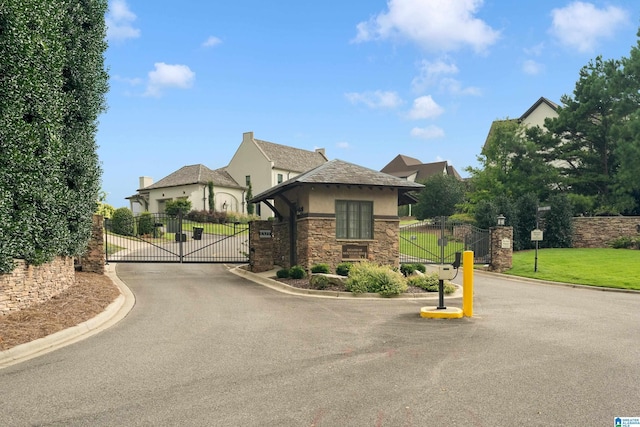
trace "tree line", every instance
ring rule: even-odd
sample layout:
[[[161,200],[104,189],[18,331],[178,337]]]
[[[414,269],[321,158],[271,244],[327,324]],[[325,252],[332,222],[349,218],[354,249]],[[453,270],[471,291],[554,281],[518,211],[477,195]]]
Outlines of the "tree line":
[[[640,176],[637,172],[640,158],[640,29],[637,34],[639,39],[632,48],[628,57],[606,60],[599,56],[592,60],[580,70],[572,95],[562,95],[557,117],[545,119],[544,128],[525,126],[517,120],[506,119],[495,122],[477,160],[480,166],[465,168],[470,177],[463,182],[449,176],[434,176],[423,182],[426,186],[418,196],[419,202],[415,208],[415,214],[420,219],[443,215],[456,215],[475,222],[483,228],[495,225],[495,215],[503,213],[514,228],[514,233],[523,235],[520,245],[522,249],[530,245],[528,232],[534,228],[539,206],[548,205],[552,207],[544,219],[547,225],[552,227],[556,246],[570,246],[570,223],[565,219],[573,216],[618,215],[640,215]]]

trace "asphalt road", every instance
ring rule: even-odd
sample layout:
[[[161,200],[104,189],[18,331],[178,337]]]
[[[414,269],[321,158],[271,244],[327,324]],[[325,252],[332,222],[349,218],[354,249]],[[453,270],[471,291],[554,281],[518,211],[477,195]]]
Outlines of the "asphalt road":
[[[614,416],[640,416],[640,294],[604,292],[513,281],[490,275],[476,275],[474,318],[444,320],[424,319],[419,316],[420,307],[434,303],[414,300],[321,299],[280,293],[229,273],[222,265],[194,264],[119,264],[116,272],[136,295],[136,305],[126,318],[111,328],[85,340],[37,358],[0,370],[0,426],[322,426],[612,426]],[[460,306],[459,300],[447,300],[447,305]]]

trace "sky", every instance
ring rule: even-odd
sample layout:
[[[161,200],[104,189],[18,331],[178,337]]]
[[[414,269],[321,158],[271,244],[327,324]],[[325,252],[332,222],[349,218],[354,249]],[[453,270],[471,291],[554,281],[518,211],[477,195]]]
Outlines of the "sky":
[[[239,146],[244,132],[254,132],[254,138],[303,149],[325,148],[328,159],[339,159],[379,171],[400,153],[427,163],[446,160],[466,177],[465,167],[478,167],[477,159],[493,120],[519,117],[542,96],[559,103],[561,95],[572,95],[581,68],[600,55],[607,60],[628,57],[640,26],[640,2],[636,0],[535,1],[491,0],[332,0],[314,1],[288,0],[186,1],[110,0],[106,18],[108,47],[104,59],[110,75],[110,89],[106,97],[108,110],[100,116],[97,142],[102,171],[102,190],[107,193],[107,202],[115,207],[130,206],[125,198],[136,193],[140,176],[151,176],[155,182],[186,165],[203,164],[213,170],[227,165]]]

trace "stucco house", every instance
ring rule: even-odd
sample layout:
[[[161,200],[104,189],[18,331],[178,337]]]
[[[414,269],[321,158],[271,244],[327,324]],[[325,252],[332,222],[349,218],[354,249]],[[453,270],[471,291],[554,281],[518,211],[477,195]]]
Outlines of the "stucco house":
[[[518,119],[513,119],[497,120],[493,122],[486,138],[484,146],[486,146],[487,142],[493,133],[495,128],[505,121],[513,121],[523,125],[526,127],[532,127],[537,126],[543,129],[545,128],[544,124],[545,118],[554,118],[558,117],[558,111],[559,105],[544,97],[541,97],[523,114]]]
[[[255,195],[263,192],[302,173],[314,168],[328,161],[324,149],[320,148],[312,151],[291,147],[254,138],[254,132],[246,132],[238,149],[225,169],[234,180],[245,187],[251,186],[252,194]],[[273,215],[264,203],[256,203],[255,214],[263,218],[267,218]]]
[[[214,205],[216,211],[241,212],[245,192],[245,188],[237,183],[224,168],[212,170],[201,164],[185,166],[154,183],[151,177],[140,177],[139,188],[136,195],[128,197],[132,211],[137,212],[147,211],[157,213],[163,213],[167,200],[182,199],[190,199],[193,210],[209,210],[209,196],[208,183],[213,182]]]
[[[208,182],[213,182],[215,210],[247,214],[246,197],[250,185],[252,194],[259,193],[328,161],[323,148],[313,151],[296,148],[261,140],[254,138],[253,132],[245,132],[242,141],[228,165],[218,169],[212,170],[202,164],[185,166],[156,182],[150,177],[140,177],[137,193],[127,198],[134,213],[146,211],[154,213],[162,213],[167,200],[180,199],[189,199],[194,210],[209,210]],[[273,215],[269,209],[265,209],[266,205],[258,203],[254,213],[263,218]]]
[[[272,237],[254,240],[251,249],[250,259],[255,271],[269,269],[275,264],[286,267],[298,264],[308,269],[315,263],[329,263],[333,270],[339,262],[364,259],[388,265],[399,265],[399,227],[398,206],[416,201],[409,192],[422,189],[423,185],[340,160],[331,160],[313,169],[281,183],[254,197],[251,202],[264,202],[271,210],[275,221],[264,221],[256,227],[272,227]]]

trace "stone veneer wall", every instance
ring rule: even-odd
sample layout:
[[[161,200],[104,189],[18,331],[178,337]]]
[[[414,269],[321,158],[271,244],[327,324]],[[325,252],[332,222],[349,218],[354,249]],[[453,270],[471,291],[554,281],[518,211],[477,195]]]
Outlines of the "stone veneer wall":
[[[273,259],[273,252],[274,244],[272,222],[270,221],[251,221],[249,224],[249,243],[250,247],[249,254],[249,262],[251,271],[257,273],[271,270],[274,266]],[[271,232],[271,237],[260,237],[260,230]]]
[[[74,283],[75,277],[74,261],[72,257],[57,257],[51,262],[37,266],[29,265],[23,260],[15,260],[17,267],[9,274],[0,274],[0,314],[6,314],[12,311],[18,311],[35,304],[44,302],[61,293]]]
[[[504,272],[512,267],[513,249],[513,228],[506,226],[499,226],[490,229],[490,234],[491,244],[490,248],[491,252],[491,259],[490,270],[497,272]],[[503,241],[506,243],[508,238],[508,247],[503,247]]]
[[[577,217],[573,219],[574,232],[573,233],[573,248],[604,248],[609,247],[609,243],[615,239],[621,237],[636,237],[640,236],[640,217]]]
[[[86,253],[80,258],[80,263],[82,271],[91,273],[104,274],[105,268],[105,249],[103,233],[104,233],[104,217],[100,215],[94,215],[92,219],[92,233],[88,245]]]
[[[374,219],[374,240],[335,240],[336,223],[334,218],[307,217],[299,220],[297,224],[298,242],[297,254],[299,264],[308,270],[315,264],[324,263],[329,265],[331,271],[335,271],[336,265],[346,260],[342,258],[342,251],[343,245],[352,245],[367,246],[367,260],[385,265],[399,266],[399,219]]]

